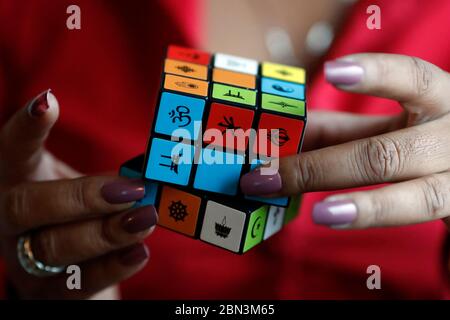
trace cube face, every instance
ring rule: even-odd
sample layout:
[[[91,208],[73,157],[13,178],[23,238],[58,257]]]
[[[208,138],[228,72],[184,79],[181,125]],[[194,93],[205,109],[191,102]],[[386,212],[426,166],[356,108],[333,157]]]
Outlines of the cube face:
[[[174,187],[145,180],[145,197],[141,200],[136,202],[135,207],[139,207],[147,205],[156,205],[159,217],[158,225],[168,229],[196,239],[199,238],[203,241],[239,254],[245,253],[278,232],[298,214],[300,197],[294,198],[287,208],[274,206],[260,205],[254,202],[242,200],[236,201],[234,197],[214,196],[202,195],[190,188],[182,187]],[[137,178],[142,177],[142,170],[144,162],[144,154],[126,162],[120,167],[119,174],[129,178]]]
[[[237,150],[243,152],[246,150],[249,138],[244,139],[244,141],[236,139],[240,132],[234,132],[231,130],[242,130],[243,133],[252,128],[255,111],[214,102],[211,106],[206,128],[208,131],[203,137],[205,143],[211,144],[215,146],[224,147],[230,150]],[[215,139],[214,135],[207,134],[210,132],[215,133],[210,129],[215,129],[220,132],[220,136]]]
[[[185,139],[196,140],[199,134],[199,127],[195,124],[202,121],[205,104],[205,100],[178,94],[167,92],[162,92],[155,125],[155,132],[169,136],[180,137]]]
[[[272,158],[295,154],[300,151],[307,113],[305,99],[305,71],[300,68],[266,62],[260,63],[254,60],[221,53],[213,55],[197,50],[175,46],[169,46],[164,62],[164,70],[155,119],[147,149],[144,170],[144,178],[177,187],[185,187],[200,191],[203,195],[213,193],[226,196],[232,196],[241,201],[253,201],[261,205],[289,206],[289,198],[274,199],[258,197],[247,197],[239,190],[239,181],[242,175],[254,167],[250,161],[255,158]],[[204,158],[231,158],[232,162],[221,163],[206,161]],[[191,145],[184,148],[183,155],[169,149],[174,148],[179,144]],[[180,157],[187,161],[180,162]],[[260,132],[267,133],[264,137]]]
[[[158,213],[159,217],[158,224],[170,229],[184,234],[193,237],[197,234],[196,233],[198,222],[201,211],[201,205],[202,201],[201,197],[195,195],[169,186],[163,186],[158,207]]]

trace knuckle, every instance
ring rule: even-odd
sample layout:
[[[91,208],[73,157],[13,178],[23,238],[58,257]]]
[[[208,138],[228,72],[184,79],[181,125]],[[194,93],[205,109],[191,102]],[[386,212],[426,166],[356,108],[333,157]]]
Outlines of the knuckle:
[[[402,169],[405,157],[405,148],[397,141],[384,137],[373,137],[356,147],[362,149],[356,151],[355,167],[357,168],[357,173],[369,182],[377,183],[380,182],[385,182],[396,176]]]
[[[57,241],[55,241],[55,236],[53,232],[37,233],[32,239],[32,251],[35,256],[37,260],[49,265],[57,265],[58,263]]]
[[[321,180],[321,172],[320,168],[314,160],[310,157],[297,157],[295,161],[295,168],[294,172],[295,176],[294,180],[296,185],[295,186],[296,190],[301,191],[299,192],[313,190],[315,186],[319,184]]]
[[[94,233],[97,234],[95,235],[100,234],[100,239],[98,239],[98,245],[106,250],[117,248],[121,246],[122,242],[119,236],[117,235],[119,234],[115,228],[114,228],[113,224],[110,219],[106,219],[101,221],[100,226],[101,229],[99,233]]]
[[[418,97],[422,97],[430,93],[430,89],[432,85],[434,72],[433,68],[431,64],[419,58],[415,57],[408,57],[409,61],[411,65],[410,69],[411,71],[411,78],[414,91]]]
[[[26,219],[23,218],[27,216],[27,193],[25,188],[21,188],[19,185],[10,189],[3,194],[1,207],[4,212],[2,212],[3,217],[1,225],[3,225],[1,229],[7,230],[20,231],[26,228]]]
[[[374,195],[371,196],[369,200],[369,210],[370,214],[368,218],[367,225],[365,226],[381,226],[387,219],[388,215],[390,211],[388,205],[389,207],[389,203],[378,197]]]
[[[447,184],[439,174],[435,174],[425,178],[421,189],[423,193],[423,197],[427,210],[426,214],[433,220],[441,218],[445,215],[448,210],[448,197],[449,191],[446,186]]]
[[[75,207],[80,208],[84,211],[88,212],[93,211],[100,208],[100,205],[99,205],[95,195],[97,194],[97,183],[92,179],[86,178],[82,178],[75,181],[78,181],[72,185],[73,189],[73,199]]]

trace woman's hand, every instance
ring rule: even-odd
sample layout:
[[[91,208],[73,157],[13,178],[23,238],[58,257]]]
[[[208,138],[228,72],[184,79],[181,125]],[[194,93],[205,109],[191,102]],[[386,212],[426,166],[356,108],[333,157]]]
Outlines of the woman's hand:
[[[54,157],[44,149],[43,144],[51,128],[58,118],[59,107],[56,99],[50,91],[46,91],[30,102],[28,106],[18,111],[0,131],[0,253],[6,263],[8,279],[21,298],[87,298],[100,291],[117,283],[142,269],[148,260],[149,254],[148,250],[142,242],[152,231],[157,220],[157,216],[154,206],[149,206],[136,209],[132,208],[134,202],[144,196],[144,184],[140,181],[106,176],[84,177]],[[64,273],[50,277],[42,278],[27,274],[18,262],[16,246],[18,237],[24,234],[31,234],[31,247],[36,259],[50,266],[65,266],[75,264],[81,268],[81,290],[68,290],[66,283],[68,274]]]
[[[450,207],[450,75],[437,67],[419,59],[400,55],[378,54],[357,54],[326,63],[325,74],[328,81],[342,90],[393,99],[399,102],[404,109],[403,113],[394,117],[369,117],[331,113],[311,113],[305,143],[306,148],[313,148],[318,145],[323,148],[280,159],[278,173],[270,176],[262,175],[260,170],[256,170],[241,178],[241,188],[246,194],[273,196],[291,195],[312,191],[333,190],[392,182],[396,183],[377,189],[334,195],[315,205],[312,216],[316,223],[338,228],[361,228],[413,224],[439,219],[449,221]]]

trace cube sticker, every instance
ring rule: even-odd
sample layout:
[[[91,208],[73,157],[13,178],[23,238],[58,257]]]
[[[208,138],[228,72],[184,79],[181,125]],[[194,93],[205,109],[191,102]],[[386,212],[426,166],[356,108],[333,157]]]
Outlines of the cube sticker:
[[[206,129],[217,129],[217,136],[213,134],[213,131],[206,131],[212,134],[205,134],[203,138],[205,143],[211,144],[216,146],[225,147],[231,150],[245,151],[247,147],[249,139],[246,135],[247,131],[252,128],[252,126],[254,115],[254,111],[224,104],[214,102],[211,104],[210,111],[206,127]],[[240,138],[241,136],[246,138]]]
[[[189,62],[204,65],[208,65],[210,61],[210,54],[206,52],[189,48],[182,47],[174,45],[169,45],[167,52],[167,58]]]
[[[196,174],[195,172],[194,188],[201,190],[219,193],[229,195],[236,195],[238,191],[239,180],[244,162],[244,156],[226,152],[219,151],[212,148],[204,148],[200,153],[201,163],[198,164]]]
[[[182,191],[172,187],[164,186],[162,190],[161,196],[158,208],[158,213],[159,217],[158,224],[167,228],[187,235],[192,237],[195,236],[197,224],[200,212],[201,201],[200,197],[184,191]]]
[[[164,72],[171,74],[179,75],[198,79],[203,80],[207,80],[208,72],[208,68],[205,66],[182,61],[174,60],[170,59],[166,59],[164,68]]]
[[[176,137],[193,140],[196,140],[199,134],[199,129],[202,127],[198,125],[202,120],[204,110],[205,102],[203,99],[196,98],[168,92],[163,92],[161,96],[160,102],[158,110],[155,128],[155,132],[166,135]]]
[[[144,178],[181,185],[187,185],[190,179],[194,155],[194,147],[190,145],[157,138],[154,138],[151,142],[151,147],[147,167]]]
[[[255,89],[256,85],[256,76],[247,74],[240,73],[222,69],[214,68],[213,71],[212,78],[213,82],[231,85],[245,88],[250,89]]]
[[[273,111],[277,112],[301,117],[305,117],[305,105],[304,101],[289,98],[263,93],[262,98],[261,106],[264,110]]]
[[[267,219],[263,240],[266,240],[281,230],[283,226],[284,221],[284,217],[286,209],[281,207],[274,206],[270,206],[268,213]]]
[[[291,83],[279,80],[276,80],[268,78],[261,78],[261,92],[269,94],[283,96],[289,98],[303,100],[305,99],[305,89],[304,85]]]
[[[293,119],[266,113],[262,113],[257,129],[265,129],[265,131],[258,130],[258,137],[255,142],[253,151],[257,154],[267,156],[271,156],[282,157],[297,154],[301,141],[304,124],[302,120]],[[279,155],[274,154],[274,150],[278,151]],[[273,128],[277,131],[272,131]]]
[[[262,63],[262,76],[265,77],[291,82],[302,84],[305,84],[305,70],[302,68],[295,67],[279,64],[267,62]]]
[[[208,82],[200,80],[179,76],[175,75],[167,74],[164,81],[164,88],[170,90],[186,93],[199,96],[206,97],[208,94]]]
[[[223,69],[251,75],[256,75],[258,71],[258,62],[255,60],[225,54],[217,53],[215,56],[215,65],[214,63],[215,68]]]
[[[246,214],[245,213],[214,201],[208,201],[207,204],[201,232],[200,239],[204,241],[232,251],[237,253],[240,249],[241,240],[243,235],[246,218]]]
[[[243,252],[245,252],[249,250],[258,244],[263,240],[264,230],[266,222],[267,216],[267,206],[262,206],[262,207],[251,213],[250,216],[244,245]]]
[[[246,105],[254,107],[256,104],[256,91],[224,85],[215,83],[213,86],[213,90],[212,97],[215,99],[231,102],[238,104]]]

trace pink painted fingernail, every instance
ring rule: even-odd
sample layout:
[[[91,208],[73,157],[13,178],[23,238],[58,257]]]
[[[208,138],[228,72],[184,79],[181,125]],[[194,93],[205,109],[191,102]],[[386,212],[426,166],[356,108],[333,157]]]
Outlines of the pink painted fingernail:
[[[334,227],[348,224],[354,221],[357,217],[357,208],[354,202],[350,200],[338,200],[336,201],[326,201],[320,202],[314,205],[312,216],[315,223]]]
[[[282,182],[281,177],[278,170],[273,170],[266,168],[265,172],[259,169],[256,169],[246,174],[242,177],[240,181],[240,185],[242,192],[248,195],[263,195],[277,192],[281,190],[282,186]]]
[[[145,195],[145,185],[141,179],[119,179],[104,185],[101,190],[101,194],[104,199],[108,202],[112,204],[117,204],[136,201],[142,199]]]
[[[54,97],[50,89],[49,89],[36,96],[33,101],[29,106],[28,109],[28,114],[33,117],[39,117],[46,113],[49,108],[49,99]]]
[[[330,61],[326,62],[324,66],[324,70],[325,76],[327,81],[335,85],[353,85],[358,83],[362,80],[364,73],[364,69],[358,64],[354,62],[348,61],[337,60],[335,61]]]

